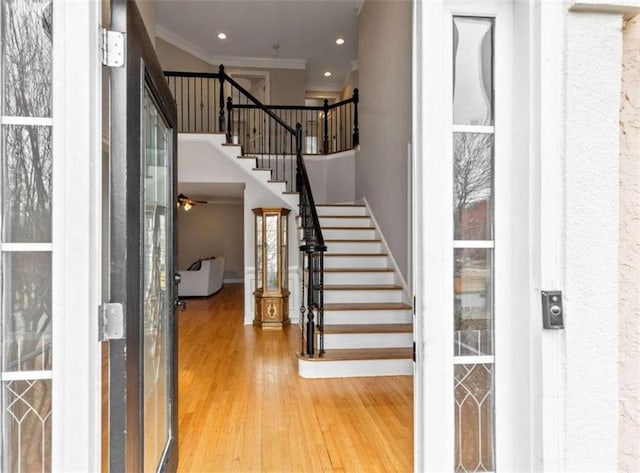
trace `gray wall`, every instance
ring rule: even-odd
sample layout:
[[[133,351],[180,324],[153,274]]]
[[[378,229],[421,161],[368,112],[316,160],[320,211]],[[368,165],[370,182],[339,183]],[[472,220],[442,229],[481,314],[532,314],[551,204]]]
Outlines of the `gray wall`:
[[[198,259],[213,256],[225,256],[224,278],[242,279],[244,275],[244,211],[242,203],[236,204],[199,204],[195,206],[188,212],[180,209],[178,213],[178,269],[186,269],[192,263]]]
[[[356,160],[355,175],[356,197],[366,197],[403,275],[408,277],[408,263],[407,259],[409,229],[408,206],[408,146],[411,136],[411,5],[409,1],[384,1],[366,0],[359,16],[359,63],[358,84],[360,93],[359,120],[361,150]]]

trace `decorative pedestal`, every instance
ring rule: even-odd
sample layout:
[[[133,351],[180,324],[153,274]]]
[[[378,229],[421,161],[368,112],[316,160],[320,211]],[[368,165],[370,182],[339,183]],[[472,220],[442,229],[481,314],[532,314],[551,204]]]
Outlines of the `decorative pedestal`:
[[[261,290],[256,290],[254,293],[256,303],[255,308],[255,313],[254,324],[266,328],[281,328],[290,323],[289,312],[289,291],[285,289],[281,296],[269,295],[264,295]]]

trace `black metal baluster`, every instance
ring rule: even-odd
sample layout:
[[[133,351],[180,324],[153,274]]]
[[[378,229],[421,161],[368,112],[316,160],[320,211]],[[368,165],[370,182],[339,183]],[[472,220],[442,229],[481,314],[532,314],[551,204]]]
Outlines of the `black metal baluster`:
[[[329,151],[328,124],[328,100],[324,99],[323,107],[324,115],[324,124],[323,147],[323,154],[327,155]]]
[[[232,125],[233,127],[232,120],[232,99],[230,95],[227,99],[227,128],[226,139],[227,143],[232,143]]]
[[[354,122],[353,133],[353,146],[354,148],[359,145],[359,137],[358,116],[358,112],[359,92],[358,88],[355,88],[353,93],[354,113],[354,119],[353,124]]]

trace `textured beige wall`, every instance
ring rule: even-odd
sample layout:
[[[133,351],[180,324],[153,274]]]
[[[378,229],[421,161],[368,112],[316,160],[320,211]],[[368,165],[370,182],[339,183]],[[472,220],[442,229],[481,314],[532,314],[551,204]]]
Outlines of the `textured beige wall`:
[[[271,104],[294,105],[305,105],[306,78],[306,70],[278,69],[271,69],[270,74]]]
[[[178,212],[178,269],[185,269],[197,259],[212,256],[225,256],[224,278],[240,279],[244,278],[244,209],[242,204],[200,204],[195,206],[188,212],[182,211]]]
[[[619,284],[620,295],[619,304],[619,378],[620,393],[619,406],[619,471],[630,472],[640,472],[640,210],[640,17],[636,17],[626,23],[624,30],[621,115],[620,198],[620,235],[619,258],[620,263]]]
[[[156,42],[156,51],[161,65],[164,70],[187,72],[217,72],[217,68],[162,39],[158,38]]]
[[[356,160],[356,197],[366,197],[378,222],[399,267],[406,278],[408,271],[408,241],[409,229],[408,206],[408,144],[411,139],[412,126],[411,117],[411,2],[402,0],[366,0],[359,15],[359,38],[358,43],[359,59],[359,125],[361,150]]]

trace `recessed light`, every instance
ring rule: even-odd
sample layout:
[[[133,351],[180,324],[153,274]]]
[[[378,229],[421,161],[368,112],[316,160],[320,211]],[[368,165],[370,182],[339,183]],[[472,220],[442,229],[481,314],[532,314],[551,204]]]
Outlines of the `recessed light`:
[[[222,32],[217,35],[217,37],[222,40],[223,40],[227,38],[227,35],[223,32]]]
[[[341,45],[345,43],[345,40],[343,38],[339,38],[337,39],[336,40],[336,44]]]
[[[329,71],[325,71],[327,72],[324,72],[324,76],[327,77],[329,77],[333,74]]]

